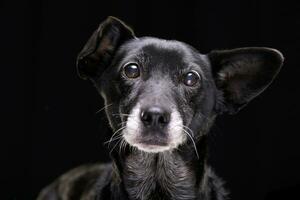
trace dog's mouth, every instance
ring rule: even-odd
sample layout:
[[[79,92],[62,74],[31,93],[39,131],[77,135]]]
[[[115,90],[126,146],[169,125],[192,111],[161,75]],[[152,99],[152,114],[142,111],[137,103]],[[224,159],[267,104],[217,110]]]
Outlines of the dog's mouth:
[[[130,144],[135,147],[136,147],[141,150],[147,152],[155,152],[153,153],[160,152],[171,149],[170,148],[170,145],[167,139],[158,137],[154,136],[156,137],[139,137],[134,140],[135,141]]]

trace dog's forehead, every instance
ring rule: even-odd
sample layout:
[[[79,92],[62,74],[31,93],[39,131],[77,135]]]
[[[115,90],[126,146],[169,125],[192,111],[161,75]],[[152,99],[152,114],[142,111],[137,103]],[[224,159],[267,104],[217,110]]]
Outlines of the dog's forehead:
[[[127,57],[129,60],[133,58],[141,60],[147,63],[151,63],[153,65],[157,65],[162,64],[166,66],[183,68],[189,65],[194,64],[198,65],[198,66],[202,67],[206,65],[206,56],[201,54],[196,50],[190,46],[182,42],[177,41],[173,40],[167,40],[155,38],[145,37],[143,38],[139,38],[131,41],[124,46],[123,49],[126,54],[125,58]]]

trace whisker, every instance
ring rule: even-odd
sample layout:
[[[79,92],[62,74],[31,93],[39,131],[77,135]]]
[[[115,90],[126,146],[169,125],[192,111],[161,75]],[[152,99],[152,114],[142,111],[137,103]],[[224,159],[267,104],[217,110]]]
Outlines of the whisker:
[[[199,156],[195,141],[194,142],[193,136],[188,132],[189,129],[192,133],[193,135],[193,131],[188,127],[184,125],[177,125],[177,127],[180,127],[184,133],[188,135],[191,140],[193,144],[194,149],[198,159],[199,159]],[[188,130],[186,130],[187,128]]]
[[[116,137],[115,137],[111,140],[109,140],[102,143],[105,144],[106,144],[119,139],[124,136],[120,135]]]
[[[125,126],[126,122],[119,122],[121,123],[117,124],[117,126],[122,125],[124,124]]]
[[[109,153],[110,155],[114,149],[122,140],[119,140],[111,150]]]
[[[113,105],[113,103],[112,103],[110,104],[109,104],[105,106],[98,110],[95,114],[97,114],[106,108]]]
[[[119,113],[119,115],[124,116],[132,116],[132,115],[124,113]]]
[[[191,130],[188,126],[182,125],[182,127],[188,129],[191,133],[194,137],[194,131],[193,133],[192,128]]]
[[[130,114],[122,113],[114,113],[111,115],[115,115],[126,116],[130,116]]]
[[[123,143],[123,139],[122,138],[119,146],[119,152],[118,150],[120,156],[121,154],[121,148]]]
[[[122,130],[126,128],[126,126],[124,126],[118,129],[118,130],[114,132],[110,139],[108,143],[110,144],[110,143],[115,135]],[[108,146],[109,148],[109,145]]]
[[[182,129],[190,138],[193,144],[195,151],[196,154],[199,160],[199,156],[195,142],[193,138],[188,132],[189,131],[186,131],[183,127]]]

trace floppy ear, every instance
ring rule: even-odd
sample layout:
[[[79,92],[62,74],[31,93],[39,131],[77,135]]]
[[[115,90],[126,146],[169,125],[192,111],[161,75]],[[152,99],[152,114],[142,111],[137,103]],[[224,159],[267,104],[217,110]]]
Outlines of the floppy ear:
[[[284,59],[281,53],[275,49],[259,47],[254,47],[250,48],[242,48],[230,50],[214,51],[208,54],[212,68],[217,88],[222,91],[224,100],[225,110],[231,114],[238,112],[243,107],[251,100],[257,96],[269,86],[278,73],[282,65]]]
[[[126,41],[135,37],[133,31],[124,23],[120,20],[114,17],[109,16],[105,21],[101,23],[99,27],[92,35],[87,42],[82,50],[79,54],[77,58],[77,70],[80,77],[84,79],[93,79],[100,75],[110,63],[116,51],[120,45]]]

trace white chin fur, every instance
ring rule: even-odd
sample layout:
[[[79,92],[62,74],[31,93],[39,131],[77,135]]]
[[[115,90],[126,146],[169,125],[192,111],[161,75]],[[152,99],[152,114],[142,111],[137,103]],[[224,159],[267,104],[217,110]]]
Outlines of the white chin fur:
[[[142,151],[151,153],[155,153],[172,150],[172,149],[176,148],[181,144],[185,142],[187,138],[185,133],[184,133],[182,129],[183,125],[183,122],[179,112],[176,109],[172,110],[171,115],[170,122],[168,126],[167,132],[169,140],[168,145],[164,146],[154,145],[149,145],[138,143],[137,144],[136,139],[141,133],[141,128],[140,113],[140,106],[138,103],[132,110],[128,118],[126,123],[126,127],[122,132],[122,134],[126,142],[130,145]]]
[[[171,150],[170,146],[164,146],[148,145],[141,144],[135,143],[137,144],[133,144],[133,146],[142,151],[149,153],[157,153],[166,151]]]

